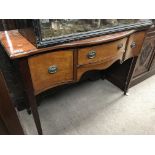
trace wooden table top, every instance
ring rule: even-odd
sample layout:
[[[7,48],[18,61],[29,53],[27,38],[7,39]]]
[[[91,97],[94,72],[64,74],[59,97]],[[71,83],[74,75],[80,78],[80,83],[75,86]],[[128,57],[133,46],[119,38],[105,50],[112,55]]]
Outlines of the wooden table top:
[[[40,48],[38,49],[32,44],[16,30],[12,30],[10,31],[6,31],[0,32],[0,41],[5,50],[10,58],[10,59],[14,59],[26,57],[32,55],[43,52],[48,51],[60,49],[65,48],[77,47],[82,46],[89,45],[93,45],[97,43],[102,43],[111,41],[115,40],[120,39],[131,34],[135,32],[135,30],[131,30],[117,33],[92,38],[83,40],[75,41],[68,43],[62,44],[44,48]]]

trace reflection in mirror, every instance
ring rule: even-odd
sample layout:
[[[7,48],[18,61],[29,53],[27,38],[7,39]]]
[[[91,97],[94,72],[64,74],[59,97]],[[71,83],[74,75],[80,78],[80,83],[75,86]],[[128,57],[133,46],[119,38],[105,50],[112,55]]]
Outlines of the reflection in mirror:
[[[41,35],[43,40],[47,40],[56,37],[60,37],[77,33],[99,30],[99,29],[103,29],[111,27],[118,26],[126,24],[132,24],[136,23],[141,20],[135,19],[40,19]]]

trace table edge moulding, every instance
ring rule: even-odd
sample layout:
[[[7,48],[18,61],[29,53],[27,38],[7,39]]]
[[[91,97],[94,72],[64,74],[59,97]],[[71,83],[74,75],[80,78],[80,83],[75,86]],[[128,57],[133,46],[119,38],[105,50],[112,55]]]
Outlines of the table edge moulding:
[[[117,33],[105,35],[98,37],[91,38],[83,40],[75,41],[68,43],[66,43],[49,47],[43,48],[37,48],[32,44],[23,36],[17,31],[19,30],[13,30],[9,31],[6,31],[0,32],[0,39],[1,43],[5,49],[9,57],[12,59],[22,58],[28,56],[39,53],[48,51],[61,49],[65,48],[69,48],[83,46],[88,46],[97,44],[104,43],[120,39],[130,35],[131,34],[135,32],[135,30],[131,30]]]

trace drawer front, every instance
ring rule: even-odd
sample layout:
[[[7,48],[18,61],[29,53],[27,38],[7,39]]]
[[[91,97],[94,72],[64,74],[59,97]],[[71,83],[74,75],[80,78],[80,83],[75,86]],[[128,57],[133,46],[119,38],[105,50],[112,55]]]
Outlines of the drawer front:
[[[145,35],[145,31],[141,31],[143,32],[137,32],[131,35],[129,38],[127,49],[127,50],[125,54],[125,60],[132,57],[137,56],[138,56],[141,50],[141,49]]]
[[[82,48],[78,50],[78,64],[79,66],[82,65],[94,63],[99,62],[101,62],[110,61],[108,60],[118,56],[120,53],[123,57],[123,53],[125,52],[125,48],[127,40],[127,38],[124,38],[110,43],[106,43],[101,45],[93,46],[85,48]]]
[[[50,53],[42,54],[29,58],[29,61],[28,59],[31,74],[33,85],[35,92],[35,94],[37,94],[43,91],[53,87],[61,84],[66,83],[73,80],[73,52],[70,50],[66,51],[59,51]]]

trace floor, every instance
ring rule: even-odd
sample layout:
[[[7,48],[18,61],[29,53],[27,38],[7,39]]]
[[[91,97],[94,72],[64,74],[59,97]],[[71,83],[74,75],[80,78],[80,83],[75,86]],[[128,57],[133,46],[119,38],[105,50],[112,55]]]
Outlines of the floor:
[[[43,133],[46,135],[83,135],[87,134],[91,135],[106,134],[155,134],[155,76],[152,77],[137,85],[131,88],[129,92],[129,96],[124,96],[122,91],[107,80],[89,81],[75,85],[69,87],[64,90],[58,92],[53,95],[46,97],[42,100],[38,108],[43,129]],[[25,130],[29,134],[37,134],[32,117],[32,115],[28,115],[25,110],[19,113]]]

